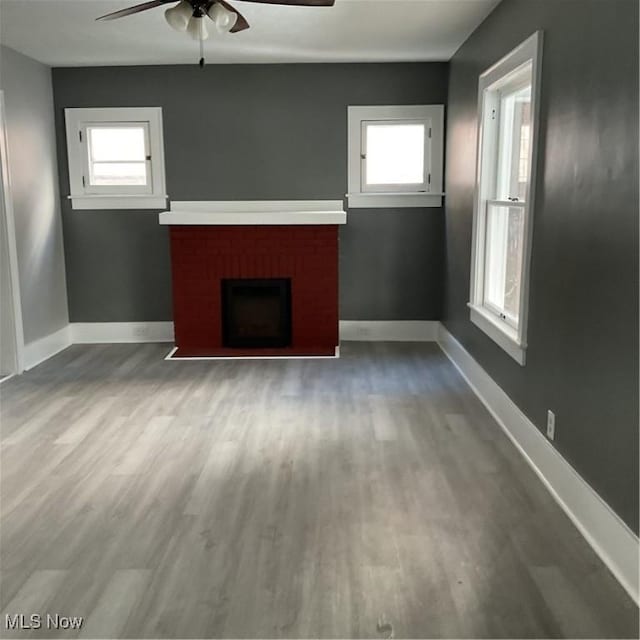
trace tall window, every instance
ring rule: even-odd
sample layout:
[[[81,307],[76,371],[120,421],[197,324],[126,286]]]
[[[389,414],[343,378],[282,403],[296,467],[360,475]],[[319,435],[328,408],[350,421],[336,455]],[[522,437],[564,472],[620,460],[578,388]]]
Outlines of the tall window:
[[[540,68],[541,36],[539,31],[479,77],[478,170],[475,208],[470,310],[471,320],[521,364],[525,364],[528,284],[533,206],[533,180],[537,128],[538,80]]]
[[[73,209],[118,209],[163,208],[166,204],[161,108],[89,108],[89,109],[65,109],[71,198]]]

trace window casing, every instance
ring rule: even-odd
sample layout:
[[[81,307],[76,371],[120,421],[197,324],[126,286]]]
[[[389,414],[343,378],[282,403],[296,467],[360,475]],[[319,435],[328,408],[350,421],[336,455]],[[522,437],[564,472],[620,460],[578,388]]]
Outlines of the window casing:
[[[86,109],[65,109],[70,188],[70,198],[74,209],[158,209],[166,206],[164,155],[162,129],[162,113],[160,108],[90,108]]]
[[[443,105],[415,105],[411,106],[377,106],[373,107],[353,106],[348,108],[349,146],[348,154],[349,186],[348,201],[350,207],[411,207],[442,206],[442,183],[443,129],[444,109]]]
[[[523,366],[525,364],[529,273],[537,143],[542,40],[542,32],[537,32],[504,58],[482,74],[479,80],[477,176],[473,232],[470,313],[471,320]]]

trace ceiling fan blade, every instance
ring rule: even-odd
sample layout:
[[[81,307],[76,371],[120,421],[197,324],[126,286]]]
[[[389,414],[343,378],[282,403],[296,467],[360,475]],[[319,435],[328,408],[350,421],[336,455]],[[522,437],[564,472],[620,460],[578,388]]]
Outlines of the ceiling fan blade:
[[[151,0],[146,2],[98,17],[96,20],[112,20],[130,15],[160,6],[164,4],[173,3],[177,2],[177,0]]]
[[[263,4],[280,5],[300,6],[323,7],[330,7],[335,4],[335,0],[241,0],[243,1]]]
[[[217,0],[224,8],[237,14],[237,20],[235,25],[230,31],[230,33],[236,33],[250,28],[249,24],[245,17],[236,9],[231,5],[224,0]]]

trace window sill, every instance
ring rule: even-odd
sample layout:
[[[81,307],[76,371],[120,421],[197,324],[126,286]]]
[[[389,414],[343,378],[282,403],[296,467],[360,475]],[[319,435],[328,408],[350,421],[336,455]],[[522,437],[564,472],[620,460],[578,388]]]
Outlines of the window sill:
[[[444,193],[399,193],[353,193],[347,194],[348,204],[349,208],[380,208],[441,207]]]
[[[515,360],[523,367],[526,361],[526,345],[522,345],[518,340],[516,331],[508,326],[500,324],[486,311],[481,307],[468,303],[470,311],[470,320]]]
[[[110,195],[72,195],[68,196],[72,204],[72,209],[77,210],[100,210],[145,209],[156,210],[166,208],[166,204],[167,196],[157,196],[151,195],[124,195],[120,196]]]

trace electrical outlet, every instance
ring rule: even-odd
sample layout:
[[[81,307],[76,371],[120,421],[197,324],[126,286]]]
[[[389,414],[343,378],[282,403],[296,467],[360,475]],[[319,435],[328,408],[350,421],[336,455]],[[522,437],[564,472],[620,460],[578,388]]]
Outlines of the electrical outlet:
[[[547,415],[547,437],[551,440],[555,440],[555,421],[556,415],[550,410],[548,410]]]

